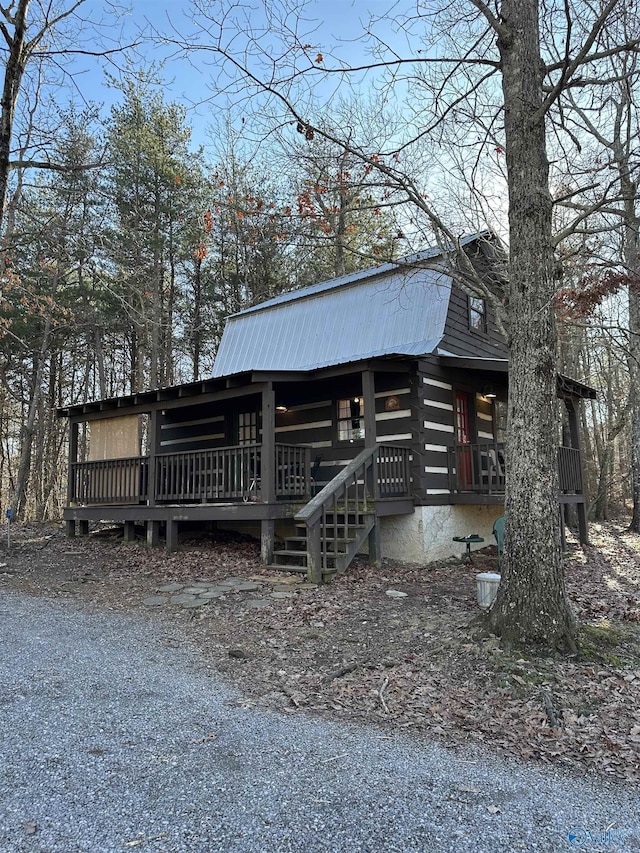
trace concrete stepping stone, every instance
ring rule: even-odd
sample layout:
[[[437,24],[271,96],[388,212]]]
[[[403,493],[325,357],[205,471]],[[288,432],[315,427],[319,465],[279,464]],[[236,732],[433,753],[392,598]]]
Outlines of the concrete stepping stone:
[[[200,593],[200,597],[204,598],[209,599],[217,598],[222,596],[229,592],[229,588],[225,587],[215,588],[217,587],[212,587],[206,590],[205,590]]]
[[[239,583],[247,582],[247,579],[242,577],[229,577],[217,582],[217,584],[223,586],[235,586]]]
[[[293,597],[295,594],[290,591],[275,591],[270,594],[270,598],[277,599],[288,599]]]
[[[143,605],[152,607],[153,606],[161,606],[167,603],[169,599],[167,595],[154,595],[143,599]]]
[[[196,595],[182,593],[171,597],[169,602],[173,605],[182,605],[196,601],[197,599]]]
[[[182,602],[180,606],[183,608],[196,608],[205,606],[209,604],[210,599],[206,599],[202,597],[195,597],[192,601],[188,601]]]
[[[248,581],[244,581],[235,585],[233,589],[237,591],[256,591],[260,589],[261,585],[255,582]]]
[[[250,599],[245,602],[245,606],[249,609],[262,609],[270,606],[270,602],[264,599]]]
[[[208,586],[190,586],[183,589],[183,594],[200,595],[210,587]]]
[[[176,592],[179,590],[183,589],[184,585],[176,582],[172,582],[174,583],[169,583],[157,588],[156,592]]]

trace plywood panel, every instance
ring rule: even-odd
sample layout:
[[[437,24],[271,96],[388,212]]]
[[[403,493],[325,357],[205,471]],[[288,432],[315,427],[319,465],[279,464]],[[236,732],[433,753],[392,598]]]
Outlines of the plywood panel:
[[[93,421],[90,425],[89,448],[89,461],[122,458],[140,456],[139,415],[129,415]]]

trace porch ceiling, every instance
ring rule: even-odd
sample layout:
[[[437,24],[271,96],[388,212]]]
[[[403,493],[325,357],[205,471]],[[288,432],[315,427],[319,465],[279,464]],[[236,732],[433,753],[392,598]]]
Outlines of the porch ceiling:
[[[121,396],[60,407],[56,411],[58,417],[100,416],[105,417],[121,414],[147,411],[152,408],[172,408],[206,402],[212,399],[226,399],[260,393],[269,383],[306,382],[323,379],[330,379],[340,375],[360,373],[364,370],[406,372],[410,369],[407,356],[383,357],[307,371],[246,371],[226,377],[209,379]]]
[[[443,366],[460,369],[507,374],[509,363],[507,359],[477,358],[465,356],[458,356],[447,352],[447,354],[438,354],[438,362]],[[597,395],[596,389],[568,376],[558,373],[557,380],[558,396],[585,399],[595,399]]]

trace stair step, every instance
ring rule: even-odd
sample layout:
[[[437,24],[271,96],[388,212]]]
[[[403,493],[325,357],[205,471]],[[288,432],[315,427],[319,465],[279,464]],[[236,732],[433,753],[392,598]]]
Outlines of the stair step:
[[[303,566],[293,565],[289,565],[273,563],[273,564],[267,566],[266,568],[276,571],[283,572],[302,573],[307,574],[307,568]]]
[[[274,556],[293,557],[298,557],[296,558],[305,557],[306,559],[306,550],[292,549],[281,549],[274,551]]]
[[[363,529],[366,529],[367,525],[363,524],[357,524],[351,523],[347,524],[339,522],[335,523],[331,521],[324,525],[331,530],[348,528],[349,531],[355,531]],[[306,530],[305,526],[298,526],[299,531]],[[294,539],[303,537],[301,532],[299,536],[289,537]]]
[[[274,560],[277,560],[281,558],[294,558],[299,559],[303,557],[306,561],[307,555],[306,551],[280,549],[282,550],[274,551]],[[322,551],[321,556],[331,560],[345,556],[345,551],[329,551],[328,552]]]
[[[352,537],[348,538],[342,537],[323,537],[323,541],[328,542],[333,542],[350,543],[356,540]],[[285,539],[285,543],[307,543],[307,536],[301,536],[299,537],[288,537]]]
[[[357,510],[351,509],[346,512],[342,509],[338,509],[334,513],[333,509],[327,510],[326,515],[330,516],[336,515],[341,518],[347,516],[350,518],[361,518],[366,515],[375,515],[375,509],[361,509]]]

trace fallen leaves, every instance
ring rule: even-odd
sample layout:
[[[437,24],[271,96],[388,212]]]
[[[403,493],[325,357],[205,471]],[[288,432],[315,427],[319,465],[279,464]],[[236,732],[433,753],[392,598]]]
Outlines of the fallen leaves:
[[[240,595],[230,595],[207,606],[206,619],[189,621],[180,609],[145,611],[142,618],[159,619],[181,627],[176,633],[199,645],[212,669],[241,688],[243,706],[277,708],[286,714],[308,713],[378,725],[385,731],[408,730],[464,748],[471,744],[521,759],[597,773],[636,783],[640,778],[640,538],[623,535],[612,524],[592,528],[592,547],[576,549],[567,564],[567,589],[585,632],[582,657],[533,657],[503,649],[498,638],[480,634],[475,599],[475,573],[495,569],[494,550],[474,554],[475,568],[451,561],[418,568],[389,563],[379,572],[360,560],[335,582],[319,588],[297,586],[297,579],[278,575],[278,584],[292,590],[291,596],[263,610],[245,610]],[[213,581],[231,575],[271,584],[275,577],[260,567],[258,544],[246,537],[221,534],[215,541],[203,536],[184,541],[178,555],[122,543],[114,534],[102,539],[77,539],[73,549],[59,531],[47,538],[46,552],[39,551],[43,531],[25,530],[16,525],[10,575],[0,574],[0,584],[39,595],[78,596],[111,608],[134,609],[158,586],[171,582]],[[406,593],[398,598],[386,595],[391,588]],[[148,839],[134,839],[128,846],[140,846]],[[214,741],[213,733],[193,743]]]

